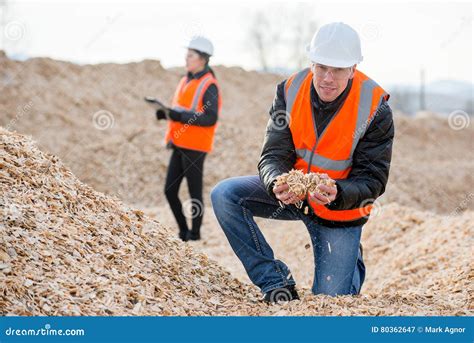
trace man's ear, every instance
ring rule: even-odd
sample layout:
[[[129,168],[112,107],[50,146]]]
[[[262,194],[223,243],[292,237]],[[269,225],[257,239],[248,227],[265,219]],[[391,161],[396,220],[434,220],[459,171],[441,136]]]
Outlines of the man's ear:
[[[315,68],[316,64],[312,62],[310,66],[310,69],[313,74],[315,73]]]
[[[355,65],[353,65],[350,78],[352,79],[354,76],[357,65],[356,63]]]

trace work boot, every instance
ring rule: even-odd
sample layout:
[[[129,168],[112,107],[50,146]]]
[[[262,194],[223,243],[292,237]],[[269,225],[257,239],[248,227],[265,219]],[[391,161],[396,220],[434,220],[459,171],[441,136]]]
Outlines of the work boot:
[[[269,303],[273,304],[282,301],[287,301],[298,300],[300,299],[298,294],[294,285],[291,285],[280,288],[274,289],[264,294],[263,301]]]
[[[189,233],[188,239],[194,241],[200,240],[201,236],[200,238],[200,230],[191,230]]]

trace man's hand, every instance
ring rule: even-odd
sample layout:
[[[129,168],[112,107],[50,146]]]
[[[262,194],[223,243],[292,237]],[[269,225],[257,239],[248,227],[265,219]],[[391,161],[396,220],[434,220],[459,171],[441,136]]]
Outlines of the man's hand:
[[[284,185],[275,186],[273,187],[273,191],[277,199],[286,205],[293,204],[305,198],[304,196],[299,197],[295,194],[292,192],[288,192],[289,188],[288,184],[282,184]]]
[[[316,202],[317,204],[324,205],[328,204],[333,201],[335,200],[337,193],[337,189],[336,185],[332,186],[332,187],[324,185],[321,185],[317,188],[322,192],[328,194],[328,196],[323,195],[316,192],[312,193],[309,193],[309,200]],[[321,174],[321,178],[328,178],[330,177],[326,174]]]

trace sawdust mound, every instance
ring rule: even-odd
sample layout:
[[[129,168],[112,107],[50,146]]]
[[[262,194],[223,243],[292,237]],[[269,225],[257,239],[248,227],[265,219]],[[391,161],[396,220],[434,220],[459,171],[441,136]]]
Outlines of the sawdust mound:
[[[35,315],[131,315],[145,314],[166,315],[209,314],[213,311],[220,313],[215,308],[218,303],[221,309],[226,308],[229,298],[235,303],[243,298],[244,286],[204,255],[195,253],[186,245],[177,240],[159,223],[144,216],[142,212],[125,207],[121,202],[96,192],[81,182],[54,156],[42,153],[31,141],[19,135],[12,134],[2,129],[0,133],[0,156],[2,193],[0,208],[1,225],[0,238],[0,314]]]
[[[30,138],[0,128],[0,183],[2,188],[0,202],[0,315],[289,315],[472,315],[472,270],[468,252],[472,242],[473,213],[468,212],[460,216],[426,218],[425,214],[394,205],[385,208],[369,227],[368,243],[373,247],[367,259],[377,259],[376,273],[365,295],[340,297],[312,296],[307,288],[302,291],[302,300],[280,305],[269,306],[259,302],[254,288],[237,280],[205,255],[194,252],[193,248],[175,239],[173,233],[138,210],[130,209],[118,200],[97,192],[77,179],[56,156],[41,152]],[[385,225],[387,218],[400,217],[400,221]]]

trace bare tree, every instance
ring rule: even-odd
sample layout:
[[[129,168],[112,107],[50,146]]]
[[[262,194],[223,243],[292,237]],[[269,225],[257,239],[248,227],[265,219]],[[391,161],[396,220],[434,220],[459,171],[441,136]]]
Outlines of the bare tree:
[[[474,102],[472,98],[465,102],[464,109],[465,112],[471,115],[474,115]]]
[[[412,93],[408,90],[398,87],[389,92],[391,96],[390,99],[390,104],[393,110],[397,110],[405,114],[413,114],[413,101],[414,97]]]
[[[292,47],[291,61],[288,61],[293,68],[302,69],[308,65],[308,59],[305,48],[310,42],[313,35],[318,30],[318,22],[313,18],[306,18],[309,14],[314,13],[314,7],[308,4],[300,4],[292,11],[291,17],[294,23],[289,40],[288,45]]]
[[[260,10],[255,12],[249,26],[249,37],[253,47],[253,51],[263,71],[267,71],[271,69],[300,69],[306,65],[308,61],[305,51],[305,47],[310,41],[312,36],[317,29],[317,21],[310,17],[314,11],[314,6],[307,4],[298,4],[296,7],[288,8],[284,5],[276,6],[264,11]]]
[[[250,28],[250,39],[254,46],[256,54],[262,69],[267,72],[269,66],[268,61],[268,57],[267,55],[271,50],[269,46],[268,35],[267,31],[271,28],[264,12],[257,12],[254,17],[252,24]]]

